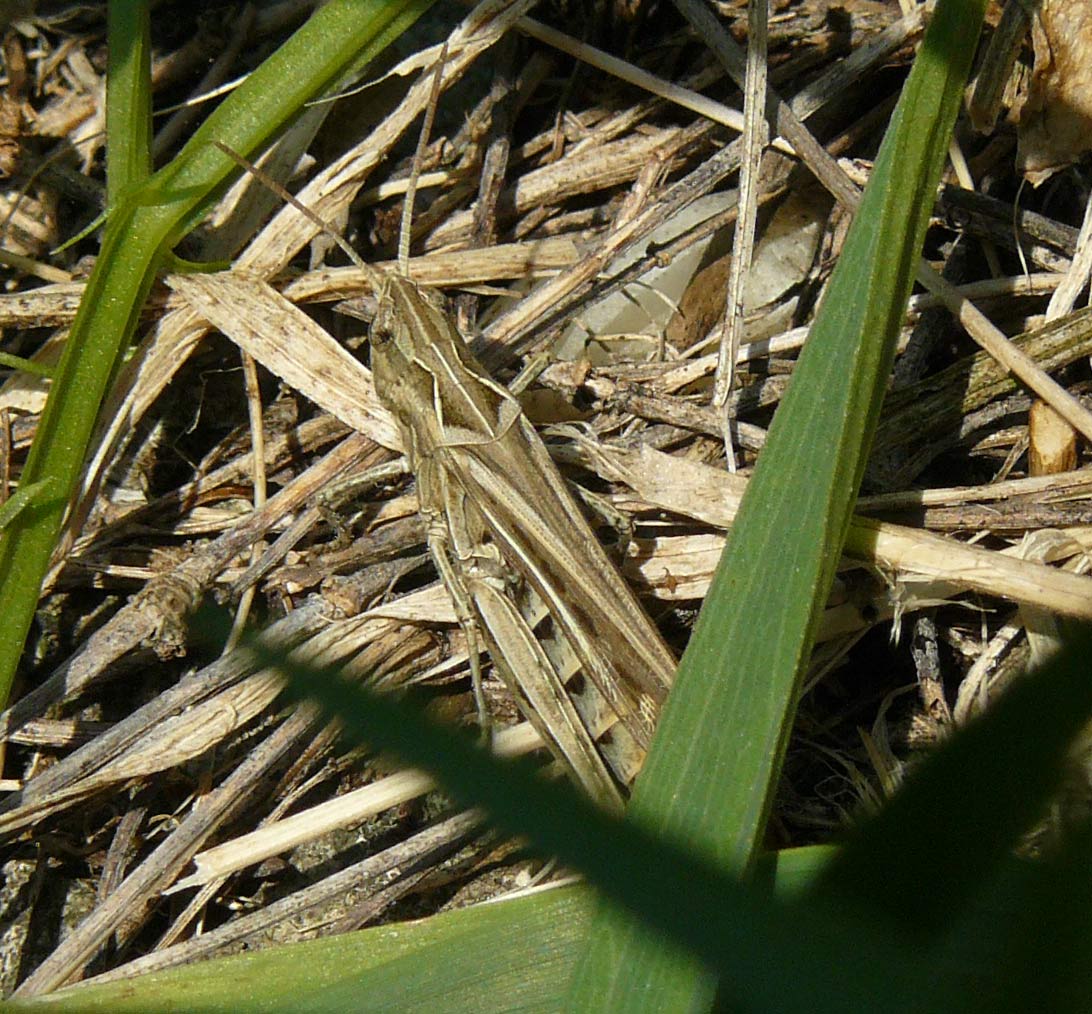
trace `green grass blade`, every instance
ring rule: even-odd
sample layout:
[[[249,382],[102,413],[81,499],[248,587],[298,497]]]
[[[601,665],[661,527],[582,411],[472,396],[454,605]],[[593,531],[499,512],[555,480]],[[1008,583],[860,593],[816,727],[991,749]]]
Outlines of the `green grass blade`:
[[[1061,783],[1070,745],[1092,716],[1092,685],[1087,670],[1092,630],[1076,630],[1065,650],[1039,671],[1014,684],[988,714],[921,764],[888,811],[862,829],[820,874],[818,886],[780,905],[756,883],[740,884],[698,856],[682,853],[670,842],[652,840],[631,821],[617,821],[588,806],[568,785],[542,782],[524,764],[498,762],[468,744],[457,732],[430,724],[398,701],[342,682],[332,671],[315,670],[263,652],[262,661],[286,671],[295,688],[342,718],[347,741],[394,753],[409,764],[433,770],[461,802],[482,804],[500,830],[529,836],[542,850],[583,871],[598,888],[653,927],[663,947],[667,939],[697,955],[747,998],[746,1009],[817,1014],[844,1012],[962,1011],[974,998],[973,975],[996,965],[1011,934],[1005,925],[976,937],[982,964],[974,966],[968,951],[952,954],[941,924],[903,925],[886,897],[895,865],[913,869],[920,894],[922,883],[953,891],[964,918],[974,915],[973,903],[995,875],[990,859],[1004,854]],[[952,881],[938,881],[931,859],[938,839],[947,834],[963,852]],[[1015,982],[1034,974],[1028,966],[1008,970]],[[922,957],[934,956],[928,981],[920,975]],[[983,1010],[1006,1011],[1004,1003]]]
[[[19,371],[35,376],[46,378],[51,378],[54,373],[53,368],[10,353],[0,352],[0,366]]]
[[[238,167],[210,142],[217,138],[243,154],[252,154],[274,138],[306,101],[323,93],[360,60],[372,56],[420,16],[434,0],[330,0],[210,115],[172,163],[134,188],[121,189],[106,226],[103,243],[60,362],[21,481],[28,485],[46,481],[51,494],[22,511],[0,540],[0,612],[6,619],[0,643],[0,708],[6,702],[64,514],[78,480],[99,407],[123,349],[127,346],[162,257],[197,219]],[[140,173],[135,147],[122,161],[134,178]],[[129,34],[130,43],[139,44],[139,31]],[[131,65],[138,71],[142,62],[134,55]],[[124,86],[130,93],[137,86],[126,79]]]
[[[957,928],[945,937],[935,963],[959,994],[970,999],[963,1009],[973,1012],[1031,1011],[1042,1008],[1046,1002],[1055,1014],[1084,1014],[1092,1009],[1092,963],[1087,959],[1092,951],[1092,879],[1087,875],[1092,863],[1092,827],[1086,820],[1042,861],[1007,861],[971,910],[963,913]]]
[[[876,933],[899,939],[930,971],[920,999],[921,1010],[1003,1012],[1036,1009],[1046,996],[1051,1010],[1092,1010],[1092,982],[1085,959],[1092,945],[1087,868],[1092,842],[1087,821],[1060,848],[1033,862],[1012,859],[1012,850],[1044,814],[1046,806],[1073,777],[1073,743],[1085,739],[1092,694],[1088,665],[1092,628],[1072,631],[1064,652],[1047,665],[1012,684],[983,718],[961,730],[913,770],[899,793],[851,835],[799,900],[801,906],[820,904],[874,925]]]
[[[150,21],[147,0],[123,0],[108,5],[108,52],[106,112],[107,138],[107,207],[114,207],[121,194],[145,182],[152,172],[151,152]]]
[[[706,855],[724,868],[745,872],[760,846],[795,710],[798,681],[810,654],[816,621],[826,600],[873,435],[948,142],[983,16],[983,0],[940,0],[889,128],[868,187],[786,397],[778,410],[682,664],[628,812],[633,822]],[[569,1009],[582,1012],[704,1009],[712,1000],[715,982],[688,958],[605,906],[575,980]]]
[[[848,839],[799,902],[835,905],[846,916],[856,912],[877,924],[877,933],[898,935],[929,969],[933,1000],[922,994],[922,1010],[1001,1011],[1036,1009],[1046,996],[1051,1010],[1092,1010],[1092,983],[1086,958],[1092,947],[1090,883],[1087,873],[1092,844],[1087,818],[1060,848],[1033,862],[1013,860],[1011,850],[1045,812],[1045,804],[1073,779],[1073,742],[1085,739],[1092,688],[1087,667],[1092,635],[1087,627],[1073,634],[1063,656],[1011,686],[985,717],[962,730],[913,771],[901,791]]]

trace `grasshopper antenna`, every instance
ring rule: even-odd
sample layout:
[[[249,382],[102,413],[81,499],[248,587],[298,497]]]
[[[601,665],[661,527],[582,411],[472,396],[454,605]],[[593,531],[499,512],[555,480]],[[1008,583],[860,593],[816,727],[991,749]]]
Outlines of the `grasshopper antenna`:
[[[417,185],[428,141],[434,122],[442,83],[443,69],[448,53],[448,44],[446,40],[441,49],[436,66],[431,90],[411,167],[410,175],[405,196],[399,237],[398,258],[399,272],[408,279],[408,268],[413,210]]]
[[[213,144],[263,185],[302,214],[326,235],[330,237],[362,273],[377,294],[380,290],[382,277],[377,271],[365,262],[341,234],[312,210],[300,201],[281,184],[256,165],[224,143],[216,139]]]

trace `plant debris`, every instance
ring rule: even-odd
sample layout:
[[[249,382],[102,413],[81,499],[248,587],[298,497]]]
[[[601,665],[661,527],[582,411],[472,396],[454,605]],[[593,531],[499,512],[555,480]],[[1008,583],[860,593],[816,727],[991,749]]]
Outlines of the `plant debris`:
[[[145,305],[140,344],[121,371],[79,501],[72,508],[2,735],[0,989],[23,995],[430,912],[525,883],[535,865],[469,815],[455,812],[425,775],[394,770],[383,757],[342,753],[310,709],[285,710],[278,678],[233,652],[211,657],[186,626],[193,607],[209,595],[250,612],[274,642],[387,687],[403,689],[452,722],[474,724],[465,636],[428,558],[413,483],[394,466],[399,437],[372,389],[361,323],[374,293],[312,222],[246,177],[182,246],[191,260],[235,259],[231,273],[168,276]],[[672,9],[650,4],[603,5],[582,30],[629,68],[621,81],[584,45],[574,56],[519,33],[514,8],[497,0],[487,20],[441,8],[385,57],[380,84],[307,109],[266,166],[381,269],[393,261],[417,118],[431,91],[439,40],[457,35],[443,68],[437,124],[424,156],[409,268],[414,280],[448,291],[456,318],[498,380],[532,377],[521,397],[558,463],[599,509],[593,523],[674,651],[680,652],[844,236],[850,209],[776,143],[761,155],[753,273],[742,300],[743,332],[727,406],[738,471],[726,472],[722,412],[710,408],[736,202],[741,94],[707,46]],[[979,712],[1024,660],[1044,612],[1088,614],[1091,477],[1084,446],[1066,444],[1063,473],[1028,466],[1030,395],[929,296],[914,295],[855,524],[870,537],[851,544],[826,608],[769,838],[772,847],[825,840],[893,789],[912,754]],[[982,136],[957,128],[957,166],[944,177],[925,255],[1035,363],[1087,406],[1092,332],[1087,308],[1043,317],[1058,286],[1087,291],[1086,59],[1087,5],[1046,0],[1032,30],[1035,67],[1018,134],[1003,116]],[[23,11],[7,30],[0,126],[4,351],[49,364],[77,308],[92,237],[50,255],[101,213],[104,27],[100,8],[76,7],[48,17]],[[771,5],[769,80],[856,184],[863,184],[923,26],[921,9],[889,0],[779,0]],[[307,5],[276,5],[243,19],[231,8],[174,6],[179,29],[156,26],[155,107],[175,107],[243,74],[289,33]],[[0,482],[10,490],[35,432],[44,382],[13,373],[0,389]],[[506,750],[529,750],[517,704],[496,678],[486,678],[488,704]],[[157,123],[156,158],[168,159],[202,112],[200,103]],[[718,3],[719,32],[745,37],[745,0]],[[1018,36],[1011,61],[1026,75],[1030,47]],[[687,261],[689,277],[664,282],[665,266]],[[1051,184],[1019,195],[1020,173]]]

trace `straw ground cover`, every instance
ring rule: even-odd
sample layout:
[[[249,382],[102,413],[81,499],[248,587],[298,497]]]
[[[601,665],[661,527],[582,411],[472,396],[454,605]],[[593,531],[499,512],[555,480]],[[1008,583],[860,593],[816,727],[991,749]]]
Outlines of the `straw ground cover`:
[[[960,976],[982,910],[957,904],[1010,885],[1000,857],[1035,816],[1082,710],[1069,667],[1046,672],[1071,696],[1025,696],[946,754],[823,874],[807,908],[779,911],[723,877],[763,867],[761,849],[824,839],[895,786],[909,744],[897,735],[914,717],[932,739],[966,722],[1010,670],[994,661],[1028,627],[1041,638],[1050,613],[1088,615],[1086,579],[1003,551],[1016,533],[1065,527],[1064,538],[1040,538],[1039,560],[1081,562],[1081,477],[1023,479],[1012,419],[1027,408],[1021,388],[949,332],[884,411],[868,477],[880,508],[911,513],[915,528],[851,515],[969,59],[979,10],[941,5],[860,216],[871,228],[843,233],[869,162],[837,164],[783,111],[778,126],[808,167],[770,151],[752,183],[769,228],[781,200],[814,172],[839,203],[816,198],[825,239],[802,274],[753,318],[736,391],[727,403],[743,474],[726,476],[721,465],[724,414],[706,409],[715,355],[694,331],[718,265],[694,287],[664,336],[588,341],[578,359],[544,368],[532,411],[553,429],[551,448],[597,496],[635,519],[626,567],[664,631],[680,649],[757,454],[765,446],[717,587],[737,601],[720,619],[705,606],[626,829],[603,825],[564,794],[513,781],[516,804],[543,796],[547,827],[486,788],[503,777],[456,780],[481,762],[415,736],[389,742],[390,729],[414,727],[408,715],[362,729],[363,741],[432,768],[464,804],[486,799],[500,828],[531,835],[690,950],[672,952],[633,925],[606,911],[593,928],[583,895],[529,897],[490,930],[480,908],[437,926],[397,974],[476,1010],[489,997],[555,1009],[581,951],[572,1009],[709,1002],[713,970],[777,1010],[792,985],[802,1009],[855,1009],[879,992],[898,1010],[922,984],[898,957],[908,932],[931,940],[935,962]],[[24,996],[99,972],[120,977],[246,946],[338,931],[430,909],[508,875],[511,848],[437,796],[409,806],[431,783],[367,752],[345,755],[314,710],[285,708],[278,677],[245,652],[149,662],[184,648],[184,609],[215,586],[232,599],[259,581],[272,644],[311,664],[341,664],[381,685],[424,685],[434,711],[467,717],[463,646],[443,591],[430,584],[411,489],[388,477],[349,510],[318,494],[337,475],[384,461],[395,440],[359,366],[331,342],[325,304],[362,291],[353,270],[313,266],[278,276],[315,229],[288,209],[256,236],[225,277],[174,275],[152,296],[147,336],[116,377],[95,467],[108,472],[138,420],[156,420],[134,461],[143,479],[135,504],[95,488],[72,510],[42,627],[26,671],[35,677],[7,715],[17,779],[0,821],[26,885],[10,908]],[[617,251],[731,176],[741,157],[718,125],[621,87],[605,102],[602,79],[515,50],[503,31],[521,11],[499,7],[471,14],[450,45],[441,103],[461,103],[433,143],[427,178],[438,191],[419,213],[415,278],[466,291],[455,312],[484,329],[483,357],[502,374],[583,307]],[[920,39],[921,11],[854,10],[848,36],[804,4],[772,39],[773,86],[795,92],[794,111],[819,118],[831,151],[871,157],[891,107],[861,105],[859,80],[892,99]],[[382,258],[392,216],[374,212],[404,188],[377,175],[432,91],[426,73],[349,145],[344,109],[315,105],[293,120],[278,157],[291,170],[308,149],[327,153],[300,196],[328,218],[343,219],[360,244]],[[354,804],[329,825],[305,809],[307,834],[327,829],[321,847],[297,839],[201,856],[183,894],[164,896],[202,849],[337,793]],[[199,996],[192,980],[165,978],[195,1006],[269,1000],[263,984],[299,1010],[294,987],[262,962],[230,966]],[[1010,261],[980,204],[959,245],[938,218],[927,250],[975,278],[983,263]],[[1065,381],[1076,384],[1087,329],[1079,315],[1030,332],[1021,347]],[[666,77],[676,59],[704,51],[679,21],[660,48],[661,12],[630,25],[631,55]],[[29,930],[63,885],[89,886],[98,894],[48,958]],[[73,289],[59,283],[11,302],[9,326],[68,322]],[[146,160],[121,155],[119,207],[137,217],[177,193],[140,178]],[[828,347],[796,363],[791,324],[806,321],[826,286]],[[307,972],[323,968],[331,1010],[343,1001],[350,940],[341,949],[308,951]],[[210,322],[240,349],[257,425],[248,439],[238,377],[223,381],[227,346],[205,338]],[[1043,899],[1080,857],[1081,838],[1020,883]],[[1046,267],[1063,268],[1073,230],[1030,224]],[[225,257],[246,240],[222,227],[185,254],[199,260]],[[951,773],[977,771],[988,784],[967,833],[953,830],[972,790]],[[911,649],[883,648],[886,633],[852,644],[892,615],[915,631]],[[931,907],[916,895],[927,850],[950,890]],[[179,188],[191,204],[171,212],[144,269],[206,195]],[[687,83],[727,97],[721,66],[702,56]],[[651,262],[735,221],[730,202]],[[1082,425],[1081,406],[1029,373],[1020,379]],[[1028,311],[1003,278],[990,284],[1015,332]],[[738,77],[739,61],[693,9],[682,12]],[[498,284],[554,274],[521,302],[495,299]],[[922,336],[949,318],[916,321],[900,365],[921,357]],[[1044,710],[1018,756],[1010,730],[1036,706]],[[950,841],[925,849],[928,809],[944,816]],[[910,849],[901,880],[874,866],[897,845]],[[644,838],[637,827],[697,850],[709,868]],[[996,148],[979,141],[978,175],[1002,174]],[[977,546],[927,533],[928,527],[984,532]],[[768,423],[790,372],[798,382],[774,429]],[[799,972],[793,982],[758,959],[773,952]],[[969,841],[979,850],[973,878],[955,860]],[[117,1005],[118,994],[86,992],[71,1002]],[[493,72],[447,90],[476,60]],[[829,591],[843,538],[853,559]],[[367,995],[381,1006],[383,974],[370,970]],[[933,475],[931,499],[904,492]],[[1059,281],[1036,274],[1030,300]],[[815,876],[820,858],[807,851],[798,866]],[[1005,782],[1006,763],[1034,776]],[[829,66],[847,44],[856,62]],[[191,391],[205,385],[196,425]],[[795,745],[787,736],[802,692]],[[966,206],[946,189],[941,208]]]

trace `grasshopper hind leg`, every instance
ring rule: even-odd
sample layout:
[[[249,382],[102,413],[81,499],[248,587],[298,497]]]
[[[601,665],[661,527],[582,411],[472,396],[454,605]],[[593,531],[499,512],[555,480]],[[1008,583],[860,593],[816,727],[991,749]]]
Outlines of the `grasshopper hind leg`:
[[[565,686],[566,692],[589,734],[595,741],[597,748],[618,782],[627,788],[631,787],[644,762],[646,752],[636,741],[592,682],[584,676],[581,662],[564,635],[554,624],[542,600],[532,589],[524,587],[518,599],[519,608],[529,625],[533,627],[546,655]]]

